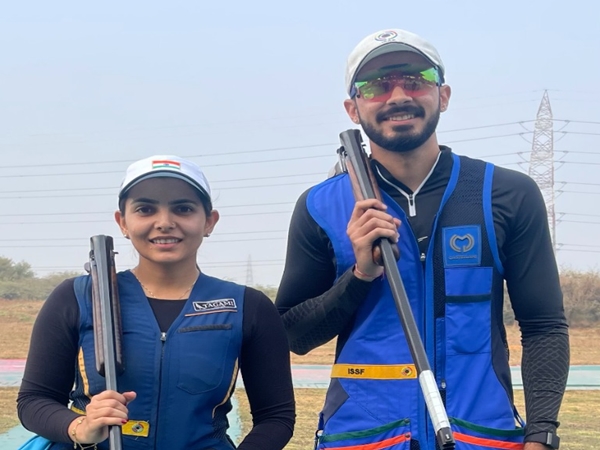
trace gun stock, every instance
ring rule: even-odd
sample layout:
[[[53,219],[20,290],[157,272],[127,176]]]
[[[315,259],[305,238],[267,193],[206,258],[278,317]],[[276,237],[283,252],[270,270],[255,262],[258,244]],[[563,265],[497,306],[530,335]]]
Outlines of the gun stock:
[[[451,450],[455,448],[455,443],[446,411],[425,351],[407,296],[396,261],[398,254],[394,252],[395,245],[387,239],[381,239],[377,244],[380,250],[381,258],[396,306],[418,374],[419,381],[436,435],[437,443],[442,450]],[[338,151],[343,167],[348,172],[356,201],[375,198],[381,200],[381,195],[366,154],[364,148],[359,130],[347,130],[340,134],[341,147]],[[376,256],[374,252],[374,261],[378,262]]]
[[[124,369],[122,354],[122,334],[120,308],[117,285],[116,270],[114,259],[113,242],[112,236],[97,235],[90,238],[91,247],[89,264],[92,281],[93,324],[95,345],[96,367],[99,374],[105,377],[107,390],[117,390],[117,375],[122,373]],[[122,450],[121,426],[111,426],[109,430],[109,444],[111,450]]]

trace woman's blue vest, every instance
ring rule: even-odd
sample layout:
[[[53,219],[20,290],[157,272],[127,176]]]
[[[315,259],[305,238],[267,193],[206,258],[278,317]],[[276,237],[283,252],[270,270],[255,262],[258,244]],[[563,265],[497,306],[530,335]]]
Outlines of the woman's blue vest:
[[[156,450],[193,449],[231,450],[235,448],[227,435],[228,423],[226,415],[231,409],[230,397],[235,386],[242,340],[242,327],[244,287],[202,274],[198,278],[183,309],[166,333],[161,333],[151,307],[138,281],[130,271],[118,273],[118,281],[123,331],[123,357],[125,370],[117,379],[118,392],[135,391],[138,397],[129,404],[129,422],[123,426],[123,448]],[[82,412],[92,396],[105,389],[105,380],[96,371],[91,305],[90,276],[82,276],[75,279],[75,291],[80,310],[79,349],[75,387],[71,394],[73,410]],[[97,448],[108,449],[108,440]]]
[[[485,162],[453,155],[453,169],[439,210],[435,218],[427,255],[421,255],[405,214],[389,196],[383,193],[389,212],[401,220],[398,267],[433,371],[450,419],[459,450],[499,448],[522,448],[523,429],[515,424],[520,420],[513,407],[510,372],[502,322],[503,270],[498,253],[491,206],[491,194],[494,166]],[[352,328],[338,355],[332,370],[332,377],[321,416],[321,436],[316,444],[319,449],[345,449],[435,450],[435,437],[416,376],[416,372],[387,280],[377,279],[356,314]],[[346,229],[355,202],[348,176],[343,173],[313,188],[306,199],[309,212],[331,241],[335,254],[338,278],[356,262]]]

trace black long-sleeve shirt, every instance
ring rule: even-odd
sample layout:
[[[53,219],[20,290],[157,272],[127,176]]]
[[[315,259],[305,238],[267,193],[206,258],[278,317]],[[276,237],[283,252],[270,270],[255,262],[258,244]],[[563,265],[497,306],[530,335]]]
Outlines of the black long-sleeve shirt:
[[[19,418],[26,428],[56,442],[71,442],[67,432],[68,427],[77,414],[66,408],[74,381],[74,365],[77,357],[79,332],[79,309],[74,292],[73,279],[69,279],[57,287],[43,305],[34,325],[25,371],[17,401]],[[281,320],[271,301],[261,292],[247,287],[245,291],[242,327],[243,331],[240,367],[253,418],[253,427],[238,448],[246,450],[282,449],[292,436],[295,419],[295,407],[289,357],[289,348]],[[181,311],[185,301],[149,299],[161,331],[166,331]]]
[[[566,383],[569,361],[568,334],[557,267],[549,233],[546,209],[540,190],[531,178],[516,171],[496,166],[492,183],[492,211],[500,258],[505,270],[505,278],[512,307],[522,332],[523,354],[522,368],[526,403],[527,435],[542,431],[554,431],[558,425],[557,417]],[[284,274],[275,303],[284,321],[292,351],[302,354],[338,336],[338,351],[346,340],[351,329],[355,312],[369,292],[370,284],[355,277],[350,269],[336,281],[336,260],[331,243],[327,235],[308,212],[305,201],[310,189],[298,199],[291,221]],[[453,164],[451,149],[442,146],[440,158],[421,189],[416,194],[396,179],[378,161],[371,161],[380,188],[392,197],[406,213],[409,224],[417,240],[421,253],[426,254],[434,219],[449,180]]]

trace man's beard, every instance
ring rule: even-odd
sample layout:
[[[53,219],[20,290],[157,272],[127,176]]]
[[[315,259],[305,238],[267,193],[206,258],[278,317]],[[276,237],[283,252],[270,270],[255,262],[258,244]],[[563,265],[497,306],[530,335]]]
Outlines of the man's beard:
[[[421,146],[432,136],[436,129],[439,121],[441,111],[439,108],[427,121],[423,129],[420,133],[412,134],[407,134],[411,126],[400,125],[393,127],[393,130],[399,134],[391,138],[385,137],[382,132],[373,125],[364,121],[361,118],[361,125],[365,133],[372,142],[384,149],[393,152],[409,152]],[[399,107],[388,110],[385,114],[378,114],[375,119],[375,123],[381,123],[391,116],[406,114],[412,114],[416,117],[425,117],[425,112],[423,108],[415,106],[409,107]]]

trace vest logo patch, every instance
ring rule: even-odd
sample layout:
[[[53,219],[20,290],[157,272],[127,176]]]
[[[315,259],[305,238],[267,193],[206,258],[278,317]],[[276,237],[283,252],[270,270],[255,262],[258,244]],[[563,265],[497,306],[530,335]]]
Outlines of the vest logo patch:
[[[478,266],[481,262],[481,253],[482,249],[481,236],[481,229],[479,225],[473,225],[469,226],[449,227],[444,227],[442,231],[443,241],[444,267],[463,266]]]
[[[207,301],[193,301],[193,307],[196,312],[206,313],[211,312],[237,312],[237,305],[234,298],[224,298],[223,299],[219,299]]]

